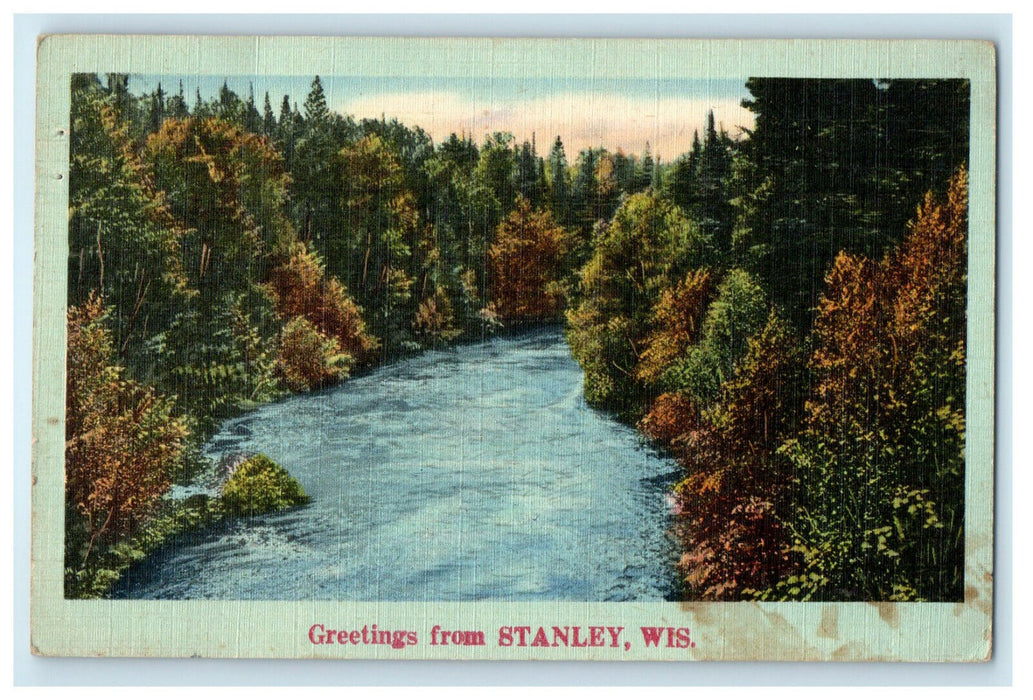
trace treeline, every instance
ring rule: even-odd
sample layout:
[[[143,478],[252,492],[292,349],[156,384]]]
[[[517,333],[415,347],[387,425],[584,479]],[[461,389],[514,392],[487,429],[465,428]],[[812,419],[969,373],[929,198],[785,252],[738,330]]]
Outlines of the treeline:
[[[66,587],[74,596],[102,593],[139,539],[164,506],[162,498],[175,480],[187,480],[203,466],[197,448],[223,418],[289,392],[319,388],[398,355],[493,332],[507,323],[559,318],[571,292],[572,272],[588,257],[594,225],[612,214],[624,194],[651,186],[658,165],[647,152],[641,159],[600,149],[582,151],[570,167],[559,136],[543,158],[534,141],[519,143],[508,133],[491,134],[481,145],[458,135],[436,145],[424,131],[391,120],[357,120],[331,111],[317,76],[300,110],[286,95],[276,114],[267,94],[260,109],[251,93],[241,98],[225,85],[211,100],[167,93],[161,84],[150,94],[131,94],[127,75],[81,75],[72,82],[69,216]]]
[[[747,139],[727,147],[710,132],[702,145],[676,163],[666,179],[672,186],[631,197],[597,231],[591,258],[580,271],[580,288],[567,317],[569,343],[585,370],[585,394],[591,403],[614,410],[674,452],[686,469],[675,489],[684,554],[679,565],[688,599],[844,600],[961,600],[963,581],[964,445],[968,86],[964,81],[899,81],[752,79],[747,82],[755,124]]]

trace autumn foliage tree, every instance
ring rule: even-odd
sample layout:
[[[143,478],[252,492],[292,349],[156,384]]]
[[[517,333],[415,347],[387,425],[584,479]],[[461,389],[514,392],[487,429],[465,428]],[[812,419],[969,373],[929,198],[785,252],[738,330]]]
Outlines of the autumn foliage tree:
[[[780,518],[791,480],[786,461],[776,450],[797,426],[801,399],[802,353],[789,325],[772,312],[762,330],[748,340],[746,353],[732,377],[721,386],[721,401],[706,409],[684,394],[661,394],[641,424],[647,433],[667,443],[681,459],[687,475],[675,488],[681,516],[678,527],[686,549],[679,566],[692,597],[714,600],[751,597],[752,591],[773,585],[787,572],[790,562],[786,531]]]
[[[100,298],[94,295],[82,305],[68,309],[66,416],[66,591],[73,595],[102,593],[109,582],[97,565],[102,549],[133,534],[140,524],[153,512],[158,501],[171,485],[171,472],[189,437],[184,421],[173,414],[173,402],[145,386],[125,377],[123,368],[115,363],[111,333],[104,326],[105,313]]]
[[[636,377],[650,385],[660,382],[666,370],[694,344],[699,341],[706,312],[713,293],[713,277],[708,270],[690,270],[684,279],[662,292],[652,310],[650,322],[652,329],[646,337],[636,370]]]
[[[803,433],[784,448],[798,475],[801,506],[793,518],[795,549],[805,558],[806,570],[798,579],[782,585],[793,596],[858,600],[958,599],[963,581],[964,442],[967,215],[967,175],[962,169],[953,178],[943,200],[927,195],[901,245],[878,262],[841,253],[830,271],[815,323],[816,348],[810,362],[814,385]]]
[[[555,317],[562,307],[564,296],[560,281],[562,264],[567,251],[567,236],[564,230],[555,223],[550,212],[542,209],[534,210],[528,200],[520,196],[513,211],[497,228],[494,243],[489,250],[493,302],[500,317],[507,320],[546,319]]]
[[[377,346],[377,340],[368,334],[359,308],[349,296],[340,281],[327,274],[319,258],[300,243],[296,243],[291,248],[287,259],[272,269],[268,285],[274,296],[276,309],[283,319],[303,317],[320,333],[326,338],[335,340],[339,350],[348,353],[356,363],[362,364]]]

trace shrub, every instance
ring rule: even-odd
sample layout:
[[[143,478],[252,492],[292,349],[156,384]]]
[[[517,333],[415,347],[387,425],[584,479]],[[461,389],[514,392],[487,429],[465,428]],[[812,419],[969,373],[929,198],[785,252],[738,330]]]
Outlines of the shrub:
[[[308,319],[299,316],[292,319],[284,328],[281,335],[278,366],[285,383],[291,391],[305,391],[329,384],[347,376],[353,362],[352,356],[341,351],[337,338],[329,338],[322,334]]]
[[[241,464],[233,473],[223,486],[221,494],[222,502],[228,514],[236,516],[251,516],[306,504],[311,500],[301,486],[287,471],[263,454],[257,454]]]

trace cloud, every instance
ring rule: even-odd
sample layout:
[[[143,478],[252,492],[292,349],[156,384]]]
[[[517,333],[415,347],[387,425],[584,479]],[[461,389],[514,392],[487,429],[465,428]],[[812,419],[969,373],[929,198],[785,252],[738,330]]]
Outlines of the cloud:
[[[563,140],[570,161],[582,148],[604,146],[612,150],[621,148],[628,153],[641,153],[648,142],[654,155],[669,160],[690,149],[694,131],[704,132],[707,111],[713,109],[716,121],[734,137],[739,134],[739,127],[752,128],[754,115],[740,106],[738,98],[716,98],[677,96],[663,96],[652,99],[639,96],[623,96],[615,93],[575,92],[537,96],[483,99],[456,91],[435,90],[358,95],[335,106],[341,111],[362,118],[393,117],[410,126],[420,126],[439,143],[453,132],[471,134],[479,144],[485,135],[497,131],[510,131],[521,141],[536,136],[540,153],[545,153],[558,134]]]

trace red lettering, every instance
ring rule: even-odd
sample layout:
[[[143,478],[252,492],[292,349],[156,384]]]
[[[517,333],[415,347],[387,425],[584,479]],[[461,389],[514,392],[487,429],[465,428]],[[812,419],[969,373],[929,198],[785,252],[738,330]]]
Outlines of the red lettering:
[[[532,647],[541,646],[551,646],[545,632],[543,627],[539,627],[534,639],[531,644]]]
[[[640,628],[646,647],[658,647],[660,642],[661,636],[665,628],[647,627],[642,627]]]
[[[309,628],[308,636],[312,644],[319,644],[323,643],[324,635],[323,637],[324,626],[321,624],[314,624]],[[318,627],[319,632],[316,631]]]

